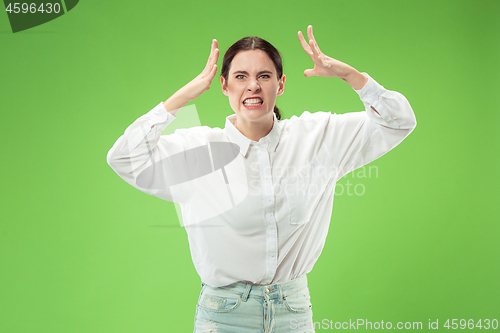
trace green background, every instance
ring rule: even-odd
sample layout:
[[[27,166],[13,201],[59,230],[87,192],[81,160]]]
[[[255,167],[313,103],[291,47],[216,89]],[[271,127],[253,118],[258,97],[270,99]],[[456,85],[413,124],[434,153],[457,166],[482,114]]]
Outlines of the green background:
[[[313,65],[298,43],[297,32],[312,24],[322,52],[369,74],[386,88],[404,93],[413,107],[418,124],[414,132],[394,150],[369,165],[377,167],[378,176],[365,177],[349,174],[338,183],[363,184],[364,195],[337,194],[329,234],[323,253],[308,277],[315,322],[327,319],[340,322],[361,319],[377,322],[420,321],[425,326],[439,318],[440,330],[446,319],[500,319],[499,113],[498,108],[500,42],[499,1],[360,1],[135,1],[125,0],[108,2],[81,1],[71,12],[40,26],[13,35],[5,12],[0,15],[0,98],[2,151],[0,254],[0,328],[1,332],[191,332],[201,282],[191,261],[185,230],[179,226],[174,204],[140,192],[121,180],[106,163],[106,153],[128,126],[201,72],[208,56],[212,38],[218,38],[221,56],[234,41],[253,34],[271,41],[282,52],[287,79],[285,93],[276,102],[286,118],[308,111],[350,112],[364,110],[356,93],[343,80],[319,77],[304,78],[303,71]],[[212,87],[194,102],[202,125],[224,128],[225,117],[233,113],[218,81],[219,71]]]

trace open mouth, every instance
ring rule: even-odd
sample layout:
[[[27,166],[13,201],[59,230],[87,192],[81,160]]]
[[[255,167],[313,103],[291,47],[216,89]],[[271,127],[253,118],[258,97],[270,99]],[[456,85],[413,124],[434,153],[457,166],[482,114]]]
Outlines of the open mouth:
[[[263,100],[261,98],[257,97],[252,97],[254,98],[248,98],[243,101],[243,104],[246,106],[259,106],[263,104]]]

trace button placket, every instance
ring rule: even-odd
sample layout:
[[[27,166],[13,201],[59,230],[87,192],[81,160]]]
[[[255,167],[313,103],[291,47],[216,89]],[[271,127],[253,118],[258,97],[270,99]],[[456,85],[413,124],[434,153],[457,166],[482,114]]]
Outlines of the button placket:
[[[264,206],[264,216],[263,216],[266,227],[266,246],[267,268],[266,281],[271,281],[277,269],[277,253],[278,249],[277,238],[277,230],[272,207],[273,198],[274,194],[273,190],[271,170],[269,154],[267,150],[261,149],[258,151],[260,164],[261,180],[262,198]]]

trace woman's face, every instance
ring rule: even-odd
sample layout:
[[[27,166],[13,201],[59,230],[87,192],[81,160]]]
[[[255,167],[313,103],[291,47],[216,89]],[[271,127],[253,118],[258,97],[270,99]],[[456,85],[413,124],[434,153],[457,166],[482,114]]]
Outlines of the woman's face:
[[[229,103],[239,119],[243,122],[266,121],[272,121],[272,116],[277,96],[282,94],[284,90],[285,75],[278,79],[275,65],[266,53],[259,49],[254,50],[241,51],[234,57],[230,66],[227,82],[224,77],[221,77],[221,81],[223,93],[229,98]]]

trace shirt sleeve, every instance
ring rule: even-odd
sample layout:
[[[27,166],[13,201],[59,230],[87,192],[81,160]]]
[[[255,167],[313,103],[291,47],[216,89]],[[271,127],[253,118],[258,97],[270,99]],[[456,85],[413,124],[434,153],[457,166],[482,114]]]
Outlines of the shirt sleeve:
[[[413,111],[407,99],[399,92],[387,90],[366,73],[361,73],[369,79],[361,90],[355,90],[358,94],[365,107],[365,111],[331,115],[327,127],[327,132],[325,140],[333,160],[336,173],[336,181],[348,173],[371,162],[380,157],[395,147],[407,137],[416,126],[416,119]]]
[[[173,134],[169,135],[161,135],[162,132],[176,117],[164,108],[163,103],[159,103],[156,107],[140,117],[130,125],[114,144],[107,154],[107,163],[118,175],[129,184],[147,194],[156,196],[162,199],[173,202],[184,202],[189,197],[190,191],[187,184],[171,186],[175,181],[176,175],[168,157],[184,150],[185,145],[182,136]]]

